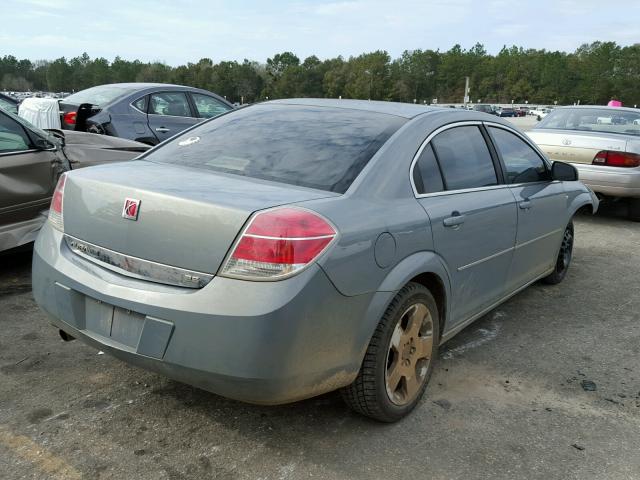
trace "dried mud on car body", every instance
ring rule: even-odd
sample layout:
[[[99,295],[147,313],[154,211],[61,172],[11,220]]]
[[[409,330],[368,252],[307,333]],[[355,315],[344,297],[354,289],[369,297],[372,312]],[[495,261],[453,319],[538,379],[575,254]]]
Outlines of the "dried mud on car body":
[[[640,461],[640,298],[631,291],[640,273],[640,252],[628,247],[640,243],[640,225],[626,220],[621,206],[604,206],[597,216],[580,215],[575,221],[576,241],[573,264],[563,284],[556,286],[535,285],[510,300],[442,347],[442,355],[424,399],[411,415],[395,425],[381,425],[350,412],[336,393],[285,406],[259,407],[228,400],[129,366],[80,343],[63,343],[29,294],[30,252],[0,256],[0,432],[0,468],[2,478],[59,478],[286,479],[311,478],[335,479],[406,478],[419,472],[426,478],[569,479],[599,478],[638,479]],[[583,388],[589,381],[596,385],[595,391]]]

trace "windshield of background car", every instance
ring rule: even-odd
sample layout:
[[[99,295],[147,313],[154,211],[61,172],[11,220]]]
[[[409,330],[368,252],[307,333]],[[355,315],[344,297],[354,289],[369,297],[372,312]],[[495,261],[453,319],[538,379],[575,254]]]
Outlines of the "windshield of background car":
[[[536,128],[587,131],[633,135],[640,136],[640,111],[636,112],[611,108],[564,108],[562,109],[556,109],[551,112],[540,122]]]
[[[405,123],[406,119],[392,115],[342,108],[295,105],[262,104],[249,107],[215,118],[187,132],[145,156],[145,160],[186,166],[274,181],[341,193],[345,192],[367,163],[385,142]]]
[[[65,103],[79,104],[87,103],[99,106],[103,106],[109,103],[119,97],[134,92],[136,88],[113,85],[102,85],[83,90],[66,97],[63,101]]]

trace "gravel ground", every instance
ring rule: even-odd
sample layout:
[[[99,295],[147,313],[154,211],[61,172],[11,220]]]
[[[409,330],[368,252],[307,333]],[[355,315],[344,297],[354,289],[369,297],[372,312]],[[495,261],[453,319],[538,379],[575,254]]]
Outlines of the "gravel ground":
[[[126,365],[78,342],[63,343],[35,304],[30,293],[30,251],[0,256],[0,479],[204,479],[371,479],[429,478],[434,479],[640,479],[640,271],[640,224],[627,221],[621,206],[612,205],[595,216],[578,216],[574,262],[565,282],[558,286],[534,285],[475,323],[441,348],[441,359],[424,399],[411,416],[393,426],[375,423],[350,412],[335,393],[287,406],[260,407],[234,402]]]

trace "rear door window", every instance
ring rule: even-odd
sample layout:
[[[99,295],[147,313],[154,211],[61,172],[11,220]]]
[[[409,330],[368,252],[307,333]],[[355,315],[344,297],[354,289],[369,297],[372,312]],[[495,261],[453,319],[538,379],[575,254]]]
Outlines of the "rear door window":
[[[431,141],[441,169],[447,190],[454,190],[483,187],[497,185],[498,180],[490,152],[479,127],[475,126],[462,126],[449,129],[435,136]]]
[[[192,115],[187,97],[184,92],[158,92],[150,95],[149,114],[154,114],[159,115],[170,116],[191,117]]]
[[[444,188],[441,172],[434,154],[431,144],[427,144],[421,153],[415,165],[413,173],[414,177],[414,183],[418,194],[435,193],[443,190]]]
[[[133,102],[133,106],[143,113],[147,113],[147,104],[148,96],[145,96]]]
[[[503,129],[494,127],[489,127],[490,133],[506,167],[506,181],[510,184],[536,182],[549,180],[549,175],[545,163],[540,156],[536,153],[534,149],[516,135]]]
[[[371,158],[396,130],[406,123],[406,119],[398,116],[344,108],[277,104],[259,104],[238,110],[203,123],[145,156],[146,160],[187,166],[225,173],[344,193]]]

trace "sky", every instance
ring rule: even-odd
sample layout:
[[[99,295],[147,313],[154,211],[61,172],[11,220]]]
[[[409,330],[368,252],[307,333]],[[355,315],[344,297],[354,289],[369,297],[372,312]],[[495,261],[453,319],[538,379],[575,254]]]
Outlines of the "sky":
[[[92,57],[139,59],[143,61],[159,61],[175,66],[207,57],[214,61],[251,59],[261,62],[279,52],[291,51],[303,59],[312,54],[324,59],[341,55],[345,57],[384,49],[395,59],[405,50],[423,49],[449,50],[456,43],[467,49],[479,41],[493,55],[505,45],[552,50],[573,51],[582,44],[598,40],[630,45],[640,41],[640,0],[406,0],[388,1],[370,0],[318,1],[305,0],[237,1],[177,0],[109,0],[105,2],[66,0],[2,0],[3,5],[0,25],[0,55],[11,55],[32,60],[74,57],[86,52]]]

